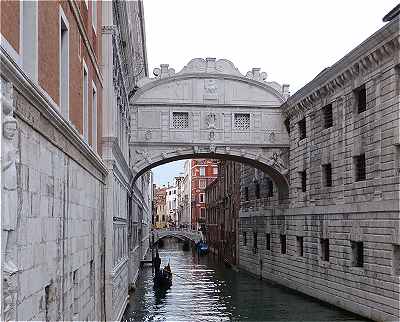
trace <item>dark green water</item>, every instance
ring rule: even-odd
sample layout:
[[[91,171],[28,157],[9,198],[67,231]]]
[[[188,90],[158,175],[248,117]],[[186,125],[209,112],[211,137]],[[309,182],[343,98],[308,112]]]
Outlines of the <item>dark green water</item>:
[[[172,240],[166,240],[164,248],[160,249],[160,256],[162,260],[162,266],[170,262],[174,277],[173,284],[171,288],[165,292],[160,292],[153,289],[152,272],[151,267],[145,268],[138,279],[136,292],[132,295],[123,320],[134,321],[259,321],[366,321],[359,317],[345,311],[321,303],[313,299],[258,279],[243,273],[238,273],[214,262],[211,257],[204,257],[198,258],[194,252],[182,252],[182,244]]]

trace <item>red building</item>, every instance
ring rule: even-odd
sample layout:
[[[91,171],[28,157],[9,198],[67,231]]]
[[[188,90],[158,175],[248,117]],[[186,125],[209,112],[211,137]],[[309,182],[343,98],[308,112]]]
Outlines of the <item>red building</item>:
[[[205,191],[206,187],[217,178],[218,174],[218,160],[202,159],[192,159],[191,162],[191,198],[192,202],[191,219],[192,229],[198,229],[204,227],[206,218]]]
[[[241,164],[231,161],[221,161],[219,165],[219,173],[218,178],[208,185],[205,191],[206,195],[206,240],[211,252],[215,254],[220,260],[233,265],[237,265],[238,233],[238,226],[240,203],[240,190]]]

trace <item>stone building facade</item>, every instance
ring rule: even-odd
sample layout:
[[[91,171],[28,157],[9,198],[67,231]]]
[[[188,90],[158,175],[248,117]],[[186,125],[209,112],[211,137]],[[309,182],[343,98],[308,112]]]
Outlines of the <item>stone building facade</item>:
[[[168,225],[168,221],[167,204],[166,200],[167,196],[167,192],[166,194],[167,188],[165,187],[160,187],[155,189],[154,200],[155,205],[154,222],[154,228],[159,229],[166,228]]]
[[[239,217],[240,201],[240,192],[241,164],[236,162],[231,161],[221,160],[218,165],[218,178],[208,185],[205,190],[206,208],[206,231],[205,236],[207,244],[209,245],[210,251],[216,255],[220,261],[233,265],[237,265],[237,249]]]
[[[148,252],[151,221],[152,175],[149,171],[135,181],[129,166],[129,98],[134,94],[137,81],[148,73],[147,66],[142,2],[103,1],[2,1],[0,5],[1,17],[1,57],[2,153],[2,202],[2,240],[2,304],[2,320],[119,320],[124,310],[128,296],[128,285],[134,283],[138,274],[140,259]]]
[[[127,304],[129,286],[135,283],[138,273],[140,260],[144,257],[149,246],[149,232],[151,227],[152,209],[152,192],[153,186],[151,173],[145,173],[133,184],[133,175],[130,165],[129,138],[130,129],[129,108],[129,100],[136,90],[137,81],[148,74],[144,30],[143,5],[141,1],[113,1],[103,3],[103,62],[104,80],[103,103],[107,108],[103,116],[104,129],[103,134],[103,158],[109,172],[107,179],[106,200],[105,237],[112,242],[106,244],[106,287],[107,307],[107,318],[113,320],[120,320]]]
[[[17,1],[2,1],[0,5],[1,17],[1,43],[2,169],[2,279],[2,320],[105,320],[104,299],[104,270],[105,248],[103,236],[104,212],[104,190],[108,171],[101,157],[103,76],[101,70],[101,49],[102,3],[57,1],[51,2]]]
[[[398,321],[400,317],[400,228],[400,181],[400,105],[400,69],[399,16],[392,15],[392,20],[335,64],[323,71],[313,80],[288,99],[281,108],[290,135],[289,208],[274,204],[275,195],[267,202],[259,202],[256,196],[264,194],[263,187],[258,188],[253,183],[258,180],[256,175],[245,169],[242,176],[240,222],[240,267],[253,273],[366,317],[378,321]]]

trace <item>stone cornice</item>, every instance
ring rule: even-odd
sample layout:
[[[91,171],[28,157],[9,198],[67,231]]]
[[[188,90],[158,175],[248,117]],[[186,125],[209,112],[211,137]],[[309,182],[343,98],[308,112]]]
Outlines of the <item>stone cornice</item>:
[[[395,59],[395,52],[399,53],[400,47],[400,35],[399,31],[400,17],[386,25],[354,49],[340,60],[330,67],[321,72],[318,76],[299,90],[286,101],[282,106],[282,112],[285,118],[290,118],[303,113],[311,107],[318,101],[330,95],[346,86],[349,82],[359,76],[362,76],[376,68],[383,62],[391,58]],[[400,62],[399,57],[397,62]]]
[[[81,15],[77,5],[76,0],[69,0],[69,3],[72,11],[75,17],[79,31],[89,55],[91,61],[93,65],[99,80],[99,81],[102,87],[103,85],[103,77],[99,67],[99,64],[97,60],[96,56],[89,40],[85,29],[83,23]],[[99,33],[98,37],[101,37],[101,33]],[[100,50],[101,52],[101,47]]]
[[[50,122],[50,124],[60,132],[70,144],[72,144],[91,165],[104,176],[108,175],[108,171],[106,166],[102,160],[92,149],[88,144],[84,142],[78,131],[73,127],[71,123],[65,120],[58,111],[58,106],[54,105],[45,94],[43,90],[36,84],[32,82],[22,70],[5,51],[1,48],[1,73],[17,88],[30,103],[34,105],[37,110]],[[90,172],[92,172],[83,164],[72,155],[65,152],[67,154],[73,159]],[[19,115],[25,120],[29,121],[29,115]],[[19,113],[17,108],[16,114]]]

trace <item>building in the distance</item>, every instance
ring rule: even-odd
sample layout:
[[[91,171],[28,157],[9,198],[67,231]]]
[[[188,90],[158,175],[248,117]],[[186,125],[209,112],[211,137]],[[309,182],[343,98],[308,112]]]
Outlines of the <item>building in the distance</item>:
[[[154,200],[155,213],[154,214],[154,228],[157,229],[167,228],[168,226],[168,222],[167,201],[167,189],[164,185],[164,187],[159,187],[155,189]]]
[[[240,192],[241,164],[231,161],[221,160],[219,163],[219,171],[217,179],[210,183],[205,189],[206,199],[206,225],[205,236],[211,252],[215,254],[220,260],[231,265],[237,265],[238,235],[240,199]]]
[[[173,185],[166,188],[166,210],[168,223],[168,227],[178,227],[178,224],[179,226],[177,215],[178,217],[177,210],[177,187]]]
[[[205,227],[206,212],[205,197],[205,189],[207,186],[209,184],[217,178],[218,174],[218,161],[209,159],[192,159],[191,162],[191,223],[192,229],[197,229]]]

